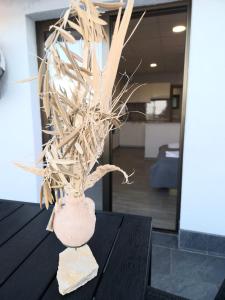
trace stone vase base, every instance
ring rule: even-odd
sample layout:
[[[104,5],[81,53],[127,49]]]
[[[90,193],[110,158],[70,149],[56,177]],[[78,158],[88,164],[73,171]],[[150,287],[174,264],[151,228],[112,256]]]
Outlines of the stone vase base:
[[[99,266],[98,265],[88,245],[83,246],[78,248],[68,248],[59,254],[59,262],[58,266],[57,277],[60,295],[64,295],[73,291],[74,291],[85,284],[92,279],[97,276]]]

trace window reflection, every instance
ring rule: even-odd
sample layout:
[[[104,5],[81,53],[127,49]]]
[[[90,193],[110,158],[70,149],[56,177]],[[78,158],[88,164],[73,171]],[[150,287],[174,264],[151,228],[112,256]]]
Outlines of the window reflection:
[[[152,100],[148,103],[146,103],[146,119],[152,121],[169,121],[169,109],[168,100],[166,99],[156,99]]]

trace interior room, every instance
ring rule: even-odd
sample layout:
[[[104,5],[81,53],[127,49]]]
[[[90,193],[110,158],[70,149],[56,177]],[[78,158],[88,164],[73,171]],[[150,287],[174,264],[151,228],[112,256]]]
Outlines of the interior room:
[[[144,17],[123,51],[118,74],[119,83],[117,89],[121,90],[129,79],[128,89],[123,97],[123,101],[128,98],[125,115],[126,123],[112,133],[113,163],[120,166],[130,174],[134,172],[130,185],[122,184],[122,176],[118,173],[113,174],[112,192],[113,196],[113,210],[117,212],[123,212],[153,217],[153,227],[161,229],[176,230],[176,221],[179,192],[180,143],[180,133],[182,109],[182,94],[187,14],[185,12],[152,16],[150,15]],[[130,24],[128,36],[136,25],[139,19],[133,18]]]

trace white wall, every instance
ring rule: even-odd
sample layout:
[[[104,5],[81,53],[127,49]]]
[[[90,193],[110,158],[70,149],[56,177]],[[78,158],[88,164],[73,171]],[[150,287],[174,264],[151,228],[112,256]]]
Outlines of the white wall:
[[[120,128],[119,135],[119,146],[124,147],[145,147],[145,158],[153,158],[157,157],[158,153],[158,148],[163,145],[170,143],[179,142],[180,134],[180,123],[159,123],[153,124],[155,123],[135,122],[127,122]],[[118,146],[118,141],[113,140],[114,145]]]
[[[180,123],[160,123],[152,124],[154,123],[149,124],[151,123],[145,125],[145,157],[148,158],[156,158],[158,155],[158,150],[160,146],[165,145],[171,143],[175,143],[179,142],[180,138]]]
[[[20,3],[13,1],[0,1],[0,45],[5,55],[7,67],[6,74],[1,85],[3,89],[1,93],[0,104],[0,141],[1,146],[0,155],[0,198],[33,202],[37,201],[39,188],[40,179],[17,168],[13,165],[13,161],[24,161],[29,164],[33,164],[38,152],[40,152],[41,146],[40,115],[40,111],[38,107],[39,100],[37,96],[35,83],[17,84],[16,81],[30,76],[36,74],[37,68],[37,63],[35,57],[35,35],[34,23],[29,21],[24,14],[24,4],[22,0]]]
[[[119,142],[120,146],[124,146],[126,147],[130,146],[139,147],[144,147],[145,143],[145,123],[143,122],[128,122],[124,124],[123,125],[120,129],[120,138]]]
[[[193,0],[192,9],[192,15],[189,64],[188,89],[185,134],[182,191],[181,214],[180,227],[183,229],[215,234],[225,235],[225,40],[224,36],[225,28],[225,0]]]
[[[15,167],[12,162],[16,160],[33,166],[41,150],[41,128],[39,99],[37,93],[37,84],[34,82],[23,84],[17,84],[15,81],[33,76],[37,74],[37,58],[36,43],[35,20],[45,20],[59,17],[68,5],[69,0],[22,0],[18,1],[10,0],[6,1],[0,1],[0,45],[5,55],[7,67],[6,74],[1,82],[0,101],[0,143],[1,147],[0,152],[0,199],[5,199],[32,202],[39,202],[39,195],[41,178],[23,171]],[[88,191],[89,194],[97,194],[97,191],[101,189],[101,183],[96,187],[96,191]],[[102,50],[105,52],[105,45]]]
[[[170,84],[168,81],[167,83],[163,82],[158,82],[156,83],[146,83],[138,88],[131,96],[129,99],[129,102],[148,102],[152,99],[150,98],[169,98],[170,96]],[[125,96],[126,97],[127,97],[126,93]]]

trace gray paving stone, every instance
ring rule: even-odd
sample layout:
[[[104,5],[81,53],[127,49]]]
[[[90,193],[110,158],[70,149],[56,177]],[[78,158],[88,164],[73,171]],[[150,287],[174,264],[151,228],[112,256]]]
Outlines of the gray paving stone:
[[[153,231],[152,236],[152,241],[153,245],[163,246],[165,247],[172,248],[176,248],[178,247],[178,243],[177,236],[176,234],[168,234],[155,231]]]
[[[176,295],[182,296],[192,300],[213,300],[225,276],[225,258],[207,254],[188,251],[176,248],[174,240],[170,235],[153,233],[152,262],[152,286]]]

